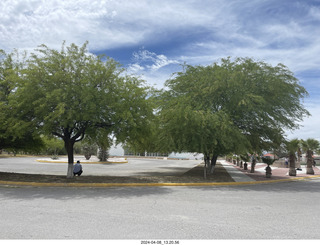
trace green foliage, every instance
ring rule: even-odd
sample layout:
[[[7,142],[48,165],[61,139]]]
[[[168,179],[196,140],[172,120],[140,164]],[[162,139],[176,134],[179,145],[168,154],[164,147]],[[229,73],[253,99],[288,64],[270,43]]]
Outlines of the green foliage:
[[[246,161],[244,162],[249,162],[250,158],[250,157],[246,152],[245,154],[241,154],[240,156],[241,160]]]
[[[301,140],[302,149],[305,151],[311,150],[312,151],[318,151],[320,147],[320,142],[318,140],[310,138],[306,139],[308,140]]]
[[[268,157],[263,157],[261,158],[263,162],[264,163],[265,163],[269,165],[272,165],[274,163],[275,159]]]
[[[6,54],[4,51],[0,50],[0,123],[0,149],[5,149],[16,152],[20,151],[32,153],[36,153],[40,151],[43,146],[43,142],[41,138],[34,131],[29,129],[30,122],[18,119],[15,114],[9,102],[10,97],[15,90],[20,79],[19,72],[22,68],[22,61],[19,60],[19,58],[23,59],[24,55],[20,56],[18,52],[14,52],[10,54]]]
[[[54,137],[43,136],[41,137],[44,143],[45,154],[52,155],[60,155],[65,154],[64,145],[63,139],[62,141],[61,139]]]
[[[75,143],[83,139],[87,135],[103,144],[101,138],[108,138],[111,134],[121,142],[132,141],[144,136],[148,130],[148,116],[152,114],[152,109],[148,102],[148,90],[143,81],[135,77],[125,75],[123,70],[117,62],[110,58],[98,57],[89,53],[87,49],[87,43],[80,47],[74,44],[66,47],[64,42],[60,51],[52,49],[42,45],[33,53],[24,65],[24,69],[20,69],[14,92],[8,96],[11,112],[16,117],[10,122],[12,127],[21,131],[31,130],[39,134],[56,136],[64,140],[69,159],[69,163],[73,163],[73,147]]]
[[[136,137],[133,135],[126,139],[125,145],[130,152],[146,152],[144,151],[150,152],[167,153],[168,147],[166,144],[162,144],[163,142],[161,139],[160,131],[162,126],[159,119],[156,115],[151,108],[156,108],[159,101],[157,100],[159,95],[159,91],[151,87],[147,91],[147,106],[151,109],[148,109],[149,113],[144,113],[148,116],[145,117],[144,124],[135,129],[138,135],[143,135],[143,137]],[[173,151],[171,149],[168,151]]]
[[[220,64],[216,63],[210,66],[185,66],[184,72],[180,72],[166,83],[168,90],[164,91],[160,99],[159,113],[163,129],[161,134],[167,145],[178,151],[201,152],[205,154],[214,153],[218,155],[230,153],[253,152],[259,152],[273,148],[280,144],[283,140],[284,129],[293,129],[298,127],[298,123],[303,117],[309,114],[300,102],[303,97],[307,96],[307,92],[289,70],[281,64],[273,67],[263,62],[257,62],[247,58],[239,58],[234,61],[227,59],[222,59]]]
[[[113,131],[118,134],[120,139],[125,139],[124,132],[133,131],[132,125],[142,124],[143,118],[150,108],[145,101],[146,93],[141,81],[133,77],[119,75],[122,71],[118,63],[109,58],[104,61],[99,57],[87,54],[87,43],[80,48],[73,44],[67,48],[63,46],[60,52],[49,48],[44,45],[40,46],[37,53],[32,54],[27,67],[24,71],[24,78],[11,100],[17,101],[15,105],[21,116],[32,119],[38,130],[45,134],[52,134],[64,138],[67,134],[75,140],[83,136],[85,132],[94,134],[94,130],[90,131],[90,129],[100,128],[109,129],[109,133]]]
[[[289,153],[290,154],[295,154],[295,152],[297,152],[299,148],[300,144],[301,141],[297,139],[293,139],[291,140],[286,142],[286,146],[287,150]]]
[[[44,147],[44,143],[41,138],[41,137],[34,135],[27,131],[21,136],[7,136],[3,139],[4,138],[0,139],[1,149],[5,149],[9,151],[20,152],[35,154],[40,153],[41,151]]]
[[[92,155],[96,155],[97,153],[97,146],[94,144],[89,143],[85,142],[84,141],[81,145],[82,152],[84,155],[87,161],[88,160],[90,159]]]
[[[100,148],[98,152],[98,156],[99,160],[103,162],[104,162],[105,160],[106,162],[109,157],[109,152],[108,150],[104,148]]]

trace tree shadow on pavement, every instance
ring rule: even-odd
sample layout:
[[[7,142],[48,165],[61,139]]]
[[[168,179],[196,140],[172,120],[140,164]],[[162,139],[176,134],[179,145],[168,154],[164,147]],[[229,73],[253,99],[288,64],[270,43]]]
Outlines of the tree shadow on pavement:
[[[78,199],[90,199],[98,201],[101,199],[109,198],[114,199],[129,199],[133,197],[137,197],[148,196],[152,197],[157,198],[162,195],[170,194],[173,190],[167,187],[108,187],[104,188],[70,187],[66,188],[62,187],[10,187],[0,186],[0,200],[3,198],[14,198],[18,200],[39,199],[57,199],[61,200]]]
[[[262,183],[256,182],[252,184],[227,185],[225,186],[211,186],[189,187],[194,188],[205,191],[210,191],[219,189],[219,191],[231,191],[229,190],[235,191],[240,190],[238,191],[257,192],[262,192],[285,193],[299,193],[303,192],[314,193],[319,193],[320,183],[320,179],[314,178],[316,179],[309,179],[293,181],[288,181],[273,183]]]
[[[200,164],[195,167],[184,173],[183,174],[174,172],[170,173],[161,173],[154,171],[136,173],[138,174],[135,176],[95,176],[83,175],[79,177],[77,176],[71,179],[67,179],[66,176],[56,175],[32,174],[13,173],[5,172],[0,172],[0,180],[4,181],[23,182],[50,183],[183,183],[216,182],[232,182],[234,181],[223,167],[221,164],[217,164],[213,173],[213,174],[208,175],[206,180],[204,179],[203,168],[203,164]]]

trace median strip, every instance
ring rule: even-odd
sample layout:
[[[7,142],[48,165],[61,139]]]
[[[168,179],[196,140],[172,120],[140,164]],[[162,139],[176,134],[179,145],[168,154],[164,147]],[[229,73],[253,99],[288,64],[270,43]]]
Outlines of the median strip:
[[[49,187],[153,187],[176,186],[230,186],[245,185],[260,184],[273,183],[304,180],[315,178],[319,178],[320,175],[314,175],[316,176],[299,177],[292,179],[284,179],[272,180],[258,181],[236,182],[210,182],[188,183],[43,183],[39,182],[5,181],[0,181],[0,185],[21,186],[26,186]]]

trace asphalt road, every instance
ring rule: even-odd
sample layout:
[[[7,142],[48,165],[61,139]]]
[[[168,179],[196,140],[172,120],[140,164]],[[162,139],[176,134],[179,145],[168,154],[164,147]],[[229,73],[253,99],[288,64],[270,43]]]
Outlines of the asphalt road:
[[[320,179],[304,181],[218,187],[163,187],[87,188],[19,187],[8,187],[0,186],[0,239],[150,239],[299,239],[320,239],[319,211],[320,203]]]

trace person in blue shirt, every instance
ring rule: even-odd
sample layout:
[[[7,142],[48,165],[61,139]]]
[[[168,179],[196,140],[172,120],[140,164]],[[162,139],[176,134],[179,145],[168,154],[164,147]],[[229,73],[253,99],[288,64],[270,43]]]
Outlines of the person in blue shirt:
[[[80,163],[80,161],[77,161],[77,162],[74,166],[73,172],[74,176],[77,175],[79,176],[83,173],[82,166]]]

